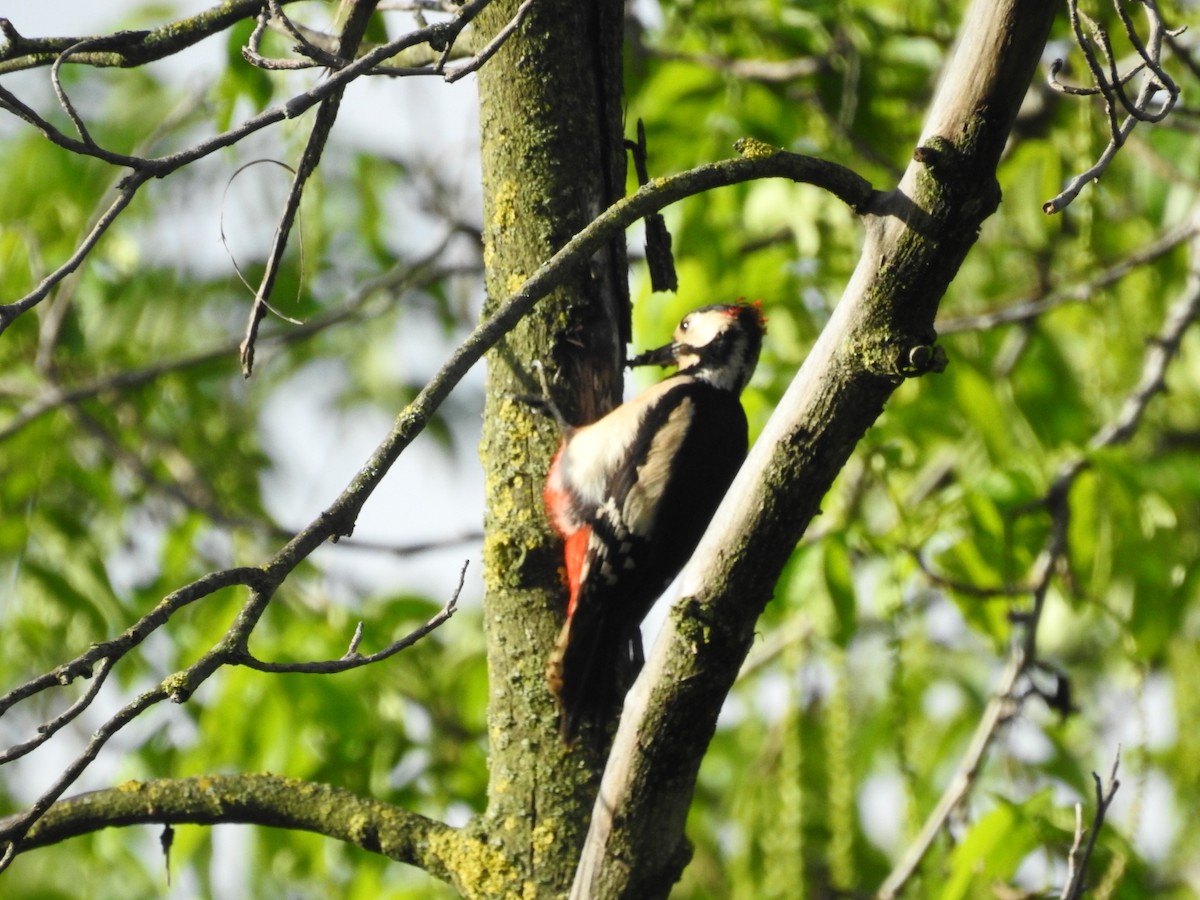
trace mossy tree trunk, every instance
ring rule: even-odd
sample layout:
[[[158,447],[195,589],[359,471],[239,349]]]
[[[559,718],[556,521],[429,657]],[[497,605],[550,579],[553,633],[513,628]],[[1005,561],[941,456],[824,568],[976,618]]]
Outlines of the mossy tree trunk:
[[[586,829],[603,759],[586,747],[565,748],[558,736],[556,711],[544,677],[545,661],[566,609],[559,542],[550,534],[541,501],[542,481],[559,438],[554,422],[513,395],[539,393],[533,360],[544,363],[557,401],[569,419],[589,422],[619,402],[629,317],[624,243],[614,242],[541,303],[489,355],[481,457],[486,478],[485,621],[490,689],[488,721],[491,766],[488,807],[479,836],[509,861],[507,877],[461,888],[477,895],[561,896],[569,887]],[[487,313],[509,296],[545,260],[624,191],[624,170],[620,67],[622,2],[556,0],[534,4],[521,28],[479,73],[482,142]],[[517,0],[497,0],[479,19],[482,33],[491,34],[514,16]]]

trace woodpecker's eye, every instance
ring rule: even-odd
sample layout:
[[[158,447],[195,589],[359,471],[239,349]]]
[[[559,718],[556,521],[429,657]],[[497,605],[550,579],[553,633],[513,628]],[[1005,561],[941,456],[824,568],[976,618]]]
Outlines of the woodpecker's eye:
[[[680,325],[680,331],[686,331],[689,329],[690,321],[689,319],[684,319]]]

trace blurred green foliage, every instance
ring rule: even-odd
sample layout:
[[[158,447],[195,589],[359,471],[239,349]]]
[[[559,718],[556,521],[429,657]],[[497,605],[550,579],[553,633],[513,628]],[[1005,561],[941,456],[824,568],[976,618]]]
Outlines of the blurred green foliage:
[[[1022,591],[1052,525],[1041,501],[1064,462],[1082,456],[1090,465],[1071,490],[1067,564],[1052,581],[1038,643],[1044,662],[1069,679],[1076,713],[1065,718],[1033,696],[1000,735],[969,801],[930,855],[910,896],[983,899],[1010,885],[1036,891],[1062,884],[1077,802],[1093,810],[1091,771],[1106,773],[1122,747],[1122,786],[1091,866],[1095,897],[1195,897],[1200,834],[1187,826],[1200,797],[1200,708],[1190,690],[1200,672],[1200,342],[1193,328],[1130,444],[1094,453],[1088,446],[1138,382],[1150,340],[1198,264],[1184,242],[1095,287],[1097,276],[1196,215],[1198,138],[1186,116],[1139,128],[1108,171],[1061,216],[1046,217],[1040,206],[1104,149],[1106,120],[1097,104],[1036,88],[999,171],[1005,198],[942,303],[948,370],[901,387],[852,460],[784,574],[703,768],[688,830],[697,850],[675,897],[813,898],[875,889],[936,801],[985,707],[1030,596]],[[427,180],[433,197],[435,173],[348,142],[331,146],[303,214],[304,239],[275,292],[289,313],[313,323],[348,314],[298,336],[268,323],[259,371],[243,383],[235,356],[250,301],[231,266],[172,263],[164,232],[215,243],[214,223],[184,222],[190,197],[219,190],[244,158],[231,156],[146,189],[80,269],[0,337],[0,665],[4,690],[119,632],[172,590],[217,567],[260,562],[298,522],[275,522],[263,480],[278,463],[259,423],[304,373],[332,367],[341,411],[392,415],[421,383],[389,366],[398,330],[431,319],[449,343],[471,315],[454,281],[438,278],[346,308],[346,297],[364,280],[419,259],[397,243],[396,197]],[[888,189],[908,160],[960,9],[942,0],[663,2],[631,32],[626,69],[629,121],[645,120],[653,176],[729,155],[740,136],[843,162]],[[468,608],[447,628],[384,664],[333,677],[224,671],[187,704],[149,717],[135,739],[108,753],[114,779],[264,770],[330,782],[432,815],[466,817],[486,800],[485,675],[478,613]],[[837,201],[812,187],[759,181],[689,199],[666,211],[681,277],[678,296],[652,295],[641,263],[632,266],[638,344],[657,342],[690,307],[738,297],[763,298],[770,321],[766,352],[745,402],[757,432],[838,300],[856,260],[862,229]],[[23,127],[0,143],[0,300],[16,300],[75,250],[120,176],[104,164],[69,155]],[[90,104],[96,138],[116,150],[175,149],[279,100],[282,81],[242,63],[246,23],[228,32],[224,71],[197,101],[149,70],[105,74]],[[378,642],[422,623],[442,604],[398,586],[343,585],[311,561],[284,587],[255,638],[262,659],[328,659],[360,618]],[[313,836],[241,828],[247,897],[427,897],[449,892],[391,863]],[[5,897],[77,897],[83,871],[92,897],[159,897],[165,889],[156,836],[117,830],[28,854],[5,877]],[[116,676],[124,691],[140,690],[194,659],[225,632],[242,596],[226,590],[190,608]],[[179,828],[170,862],[178,891],[219,895],[219,829]],[[968,318],[1073,289],[1077,297],[1015,324],[972,324]],[[745,74],[732,63],[800,61],[812,64],[785,81]],[[19,808],[31,789],[0,780],[0,815]],[[24,415],[54,391],[91,386],[81,398]],[[3,729],[6,744],[26,737],[32,716]],[[98,74],[70,67],[68,86],[77,91]],[[447,417],[478,415],[470,398],[451,405]],[[296,140],[285,135],[268,153],[287,160]],[[150,137],[171,108],[177,131]],[[1189,95],[1195,68],[1171,67]],[[251,281],[263,263],[237,248]],[[1054,53],[1068,53],[1066,22],[1059,23]],[[1085,72],[1075,51],[1066,78]]]

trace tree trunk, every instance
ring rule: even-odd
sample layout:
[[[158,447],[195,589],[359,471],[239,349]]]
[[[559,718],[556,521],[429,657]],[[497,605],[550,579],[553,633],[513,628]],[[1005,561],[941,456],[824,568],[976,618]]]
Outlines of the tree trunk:
[[[503,881],[459,885],[472,896],[531,896],[561,896],[570,884],[604,759],[594,749],[564,747],[558,735],[557,713],[544,676],[546,658],[563,620],[565,605],[560,543],[550,535],[541,500],[542,482],[559,437],[552,420],[513,396],[540,393],[532,361],[544,363],[557,401],[569,420],[590,422],[619,402],[629,317],[624,242],[616,239],[543,301],[488,356],[487,394],[481,455],[485,474],[485,622],[490,690],[489,704],[490,774],[488,805],[479,836],[501,850],[512,868]],[[618,0],[584,3],[556,0],[533,4],[522,27],[479,73],[483,173],[486,316],[576,232],[624,193],[620,50],[623,4]],[[489,35],[512,18],[517,0],[497,0],[478,19],[482,34]]]

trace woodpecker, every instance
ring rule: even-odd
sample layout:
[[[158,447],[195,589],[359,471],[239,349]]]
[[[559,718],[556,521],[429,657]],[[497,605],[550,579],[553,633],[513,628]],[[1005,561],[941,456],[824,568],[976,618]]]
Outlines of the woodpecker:
[[[570,744],[583,721],[603,722],[622,699],[643,661],[639,625],[655,601],[687,562],[745,457],[748,445],[747,420],[739,398],[757,364],[766,325],[759,303],[738,303],[701,307],[683,318],[669,344],[634,357],[628,365],[678,366],[674,374],[591,424],[575,428],[563,425],[564,438],[550,468],[543,495],[550,521],[563,539],[569,597],[566,619],[547,665],[547,682],[559,701],[562,738]]]

